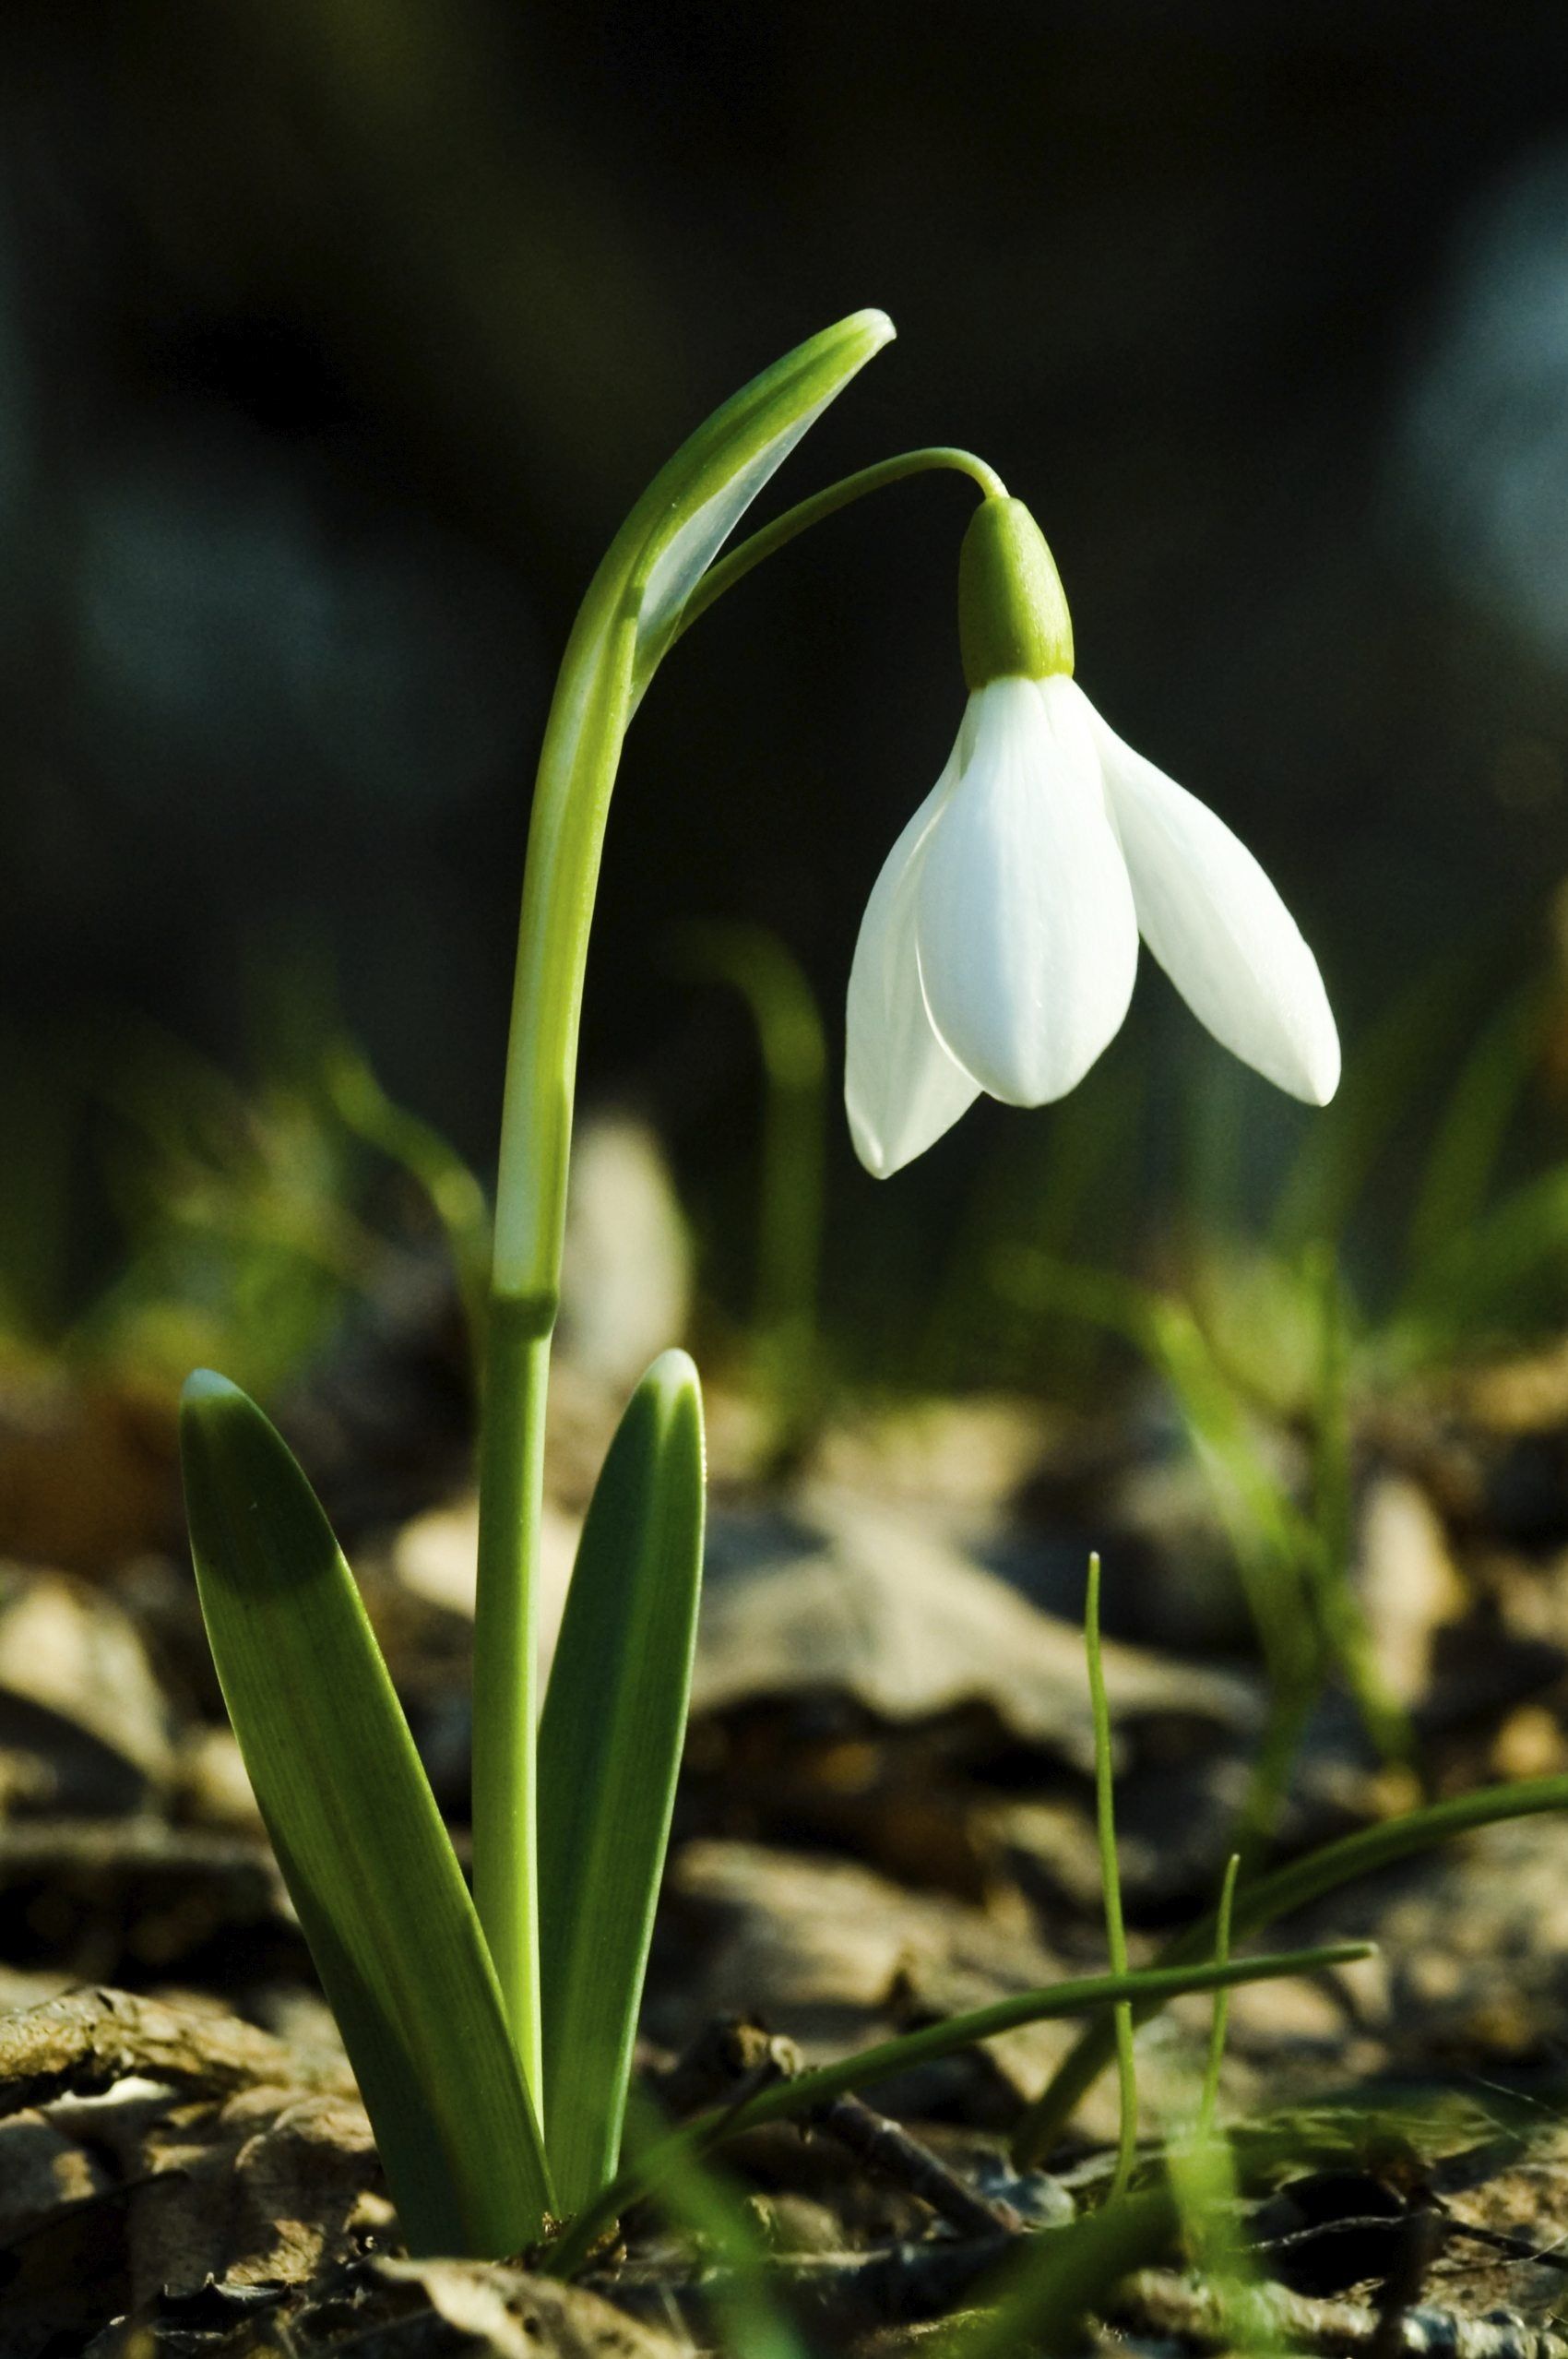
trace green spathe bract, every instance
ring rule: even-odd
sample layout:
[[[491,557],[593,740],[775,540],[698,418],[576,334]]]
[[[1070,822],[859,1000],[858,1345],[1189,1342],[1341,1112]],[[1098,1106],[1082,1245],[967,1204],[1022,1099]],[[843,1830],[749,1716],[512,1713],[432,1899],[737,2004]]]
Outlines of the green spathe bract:
[[[546,2164],[478,1920],[351,1575],[310,1486],[277,1432],[244,1393],[205,1370],[185,1385],[181,1424],[184,1478],[200,1602],[222,1690],[257,1799],[365,2102],[406,2241],[413,2252],[494,2256],[521,2248],[538,2236],[552,2198]]]
[[[569,2213],[589,2200],[615,2172],[640,1999],[682,1751],[696,1632],[704,1515],[704,1444],[698,1374],[686,1354],[671,1350],[656,1362],[634,1393],[600,1471],[579,1545],[540,1732],[541,2003],[547,2084],[564,2094],[550,2115],[548,2147],[561,2207]]]

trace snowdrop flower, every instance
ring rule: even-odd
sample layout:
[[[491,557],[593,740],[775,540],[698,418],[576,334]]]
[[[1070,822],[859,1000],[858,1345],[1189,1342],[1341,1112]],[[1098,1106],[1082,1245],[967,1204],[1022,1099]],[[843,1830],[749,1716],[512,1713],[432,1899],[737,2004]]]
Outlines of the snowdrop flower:
[[[849,984],[846,1102],[854,1144],[867,1170],[884,1178],[921,1154],[983,1092],[1013,1105],[1038,1106],[1071,1091],[1118,1031],[1130,1001],[1140,935],[1203,1023],[1228,1048],[1292,1096],[1321,1106],[1334,1095],[1341,1063],[1336,1029],[1314,958],[1257,861],[1211,811],[1115,736],[1074,681],[1071,624],[1052,558],[1028,508],[1015,499],[987,498],[969,527],[960,562],[960,626],[968,700],[955,748],[937,783],[897,840],[875,884],[861,925]]]

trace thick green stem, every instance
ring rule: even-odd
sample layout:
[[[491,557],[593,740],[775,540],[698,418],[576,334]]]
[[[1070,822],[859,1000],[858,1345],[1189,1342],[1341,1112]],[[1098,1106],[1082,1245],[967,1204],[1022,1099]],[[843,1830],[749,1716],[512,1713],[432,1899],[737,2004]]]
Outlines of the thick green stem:
[[[474,1899],[500,1984],[515,2043],[542,2127],[542,2040],[538,1945],[536,1766],[539,1543],[541,1513],[544,1424],[553,1303],[495,1295],[490,1305],[480,1457],[480,1567],[474,1643],[473,1744]]]
[[[732,582],[821,518],[871,491],[933,467],[957,467],[991,495],[1003,488],[984,463],[964,452],[936,449],[908,454],[845,480],[779,519],[703,576],[671,622],[659,609],[659,566],[668,564],[670,501],[661,477],[630,518],[588,589],[563,662],[542,748],[530,822],[504,1101],[482,1414],[473,1745],[474,1898],[538,2115],[546,2115],[541,2067],[536,1831],[537,1582],[550,1343],[558,1301],[579,1027],[588,937],[609,804],[635,700],[671,638]]]
[[[543,748],[531,817],[507,1068],[481,1424],[475,1660],[472,1805],[475,1900],[538,2117],[544,2121],[538,1924],[536,1803],[538,1564],[550,1347],[558,1298],[578,1031],[588,931],[605,822],[627,721],[637,604],[630,595],[608,624],[591,590],[564,660]]]

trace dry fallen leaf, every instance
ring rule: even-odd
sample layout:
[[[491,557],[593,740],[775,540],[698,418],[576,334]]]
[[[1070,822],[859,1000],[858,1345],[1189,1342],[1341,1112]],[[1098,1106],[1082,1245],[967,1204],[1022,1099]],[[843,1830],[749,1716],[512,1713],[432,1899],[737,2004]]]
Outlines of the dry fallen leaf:
[[[1051,1749],[1081,1769],[1092,1767],[1094,1743],[1080,1631],[1046,1614],[906,1511],[818,1487],[790,1509],[714,1516],[693,1697],[694,1716],[721,1712],[760,1697],[826,1690],[846,1694],[893,1723],[932,1718],[976,1701],[989,1705],[1011,1735]],[[1113,1722],[1162,1719],[1239,1734],[1260,1726],[1262,1704],[1253,1683],[1228,1672],[1177,1662],[1108,1639],[1104,1650],[1106,1686]]]

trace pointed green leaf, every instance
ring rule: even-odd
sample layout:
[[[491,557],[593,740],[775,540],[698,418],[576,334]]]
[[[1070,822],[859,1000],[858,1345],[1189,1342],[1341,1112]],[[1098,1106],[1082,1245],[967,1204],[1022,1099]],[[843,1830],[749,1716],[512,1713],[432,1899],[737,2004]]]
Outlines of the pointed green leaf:
[[[540,1951],[550,2161],[564,2210],[575,2210],[600,2190],[616,2168],[636,2022],[685,1727],[700,1585],[704,1495],[703,1429],[697,1373],[684,1352],[669,1352],[653,1364],[630,1401],[600,1473],[581,1538],[540,1730]]]
[[[551,2199],[546,2165],[476,1915],[351,1575],[309,1484],[274,1428],[239,1388],[205,1370],[187,1381],[182,1406],[182,1455],[198,1592],[220,1683],[249,1775],[367,2107],[405,2237],[413,2252],[502,2257],[537,2237]]]

